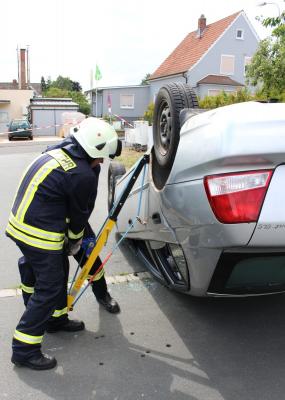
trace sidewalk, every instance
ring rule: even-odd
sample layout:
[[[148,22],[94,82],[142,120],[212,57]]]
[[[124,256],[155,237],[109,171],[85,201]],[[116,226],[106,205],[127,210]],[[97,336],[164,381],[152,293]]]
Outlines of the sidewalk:
[[[0,135],[0,147],[4,147],[21,146],[27,146],[40,145],[47,144],[59,141],[63,140],[61,139],[63,138],[56,136],[34,136],[34,140],[20,139],[16,139],[12,141],[9,141],[7,136],[5,135]]]

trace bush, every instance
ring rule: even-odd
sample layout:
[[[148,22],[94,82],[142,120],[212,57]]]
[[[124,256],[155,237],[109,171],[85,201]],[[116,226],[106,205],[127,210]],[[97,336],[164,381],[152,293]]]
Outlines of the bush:
[[[103,120],[109,123],[113,122],[118,120],[115,116],[111,114],[109,115],[110,114],[107,114],[103,115]]]
[[[148,105],[147,109],[144,114],[144,118],[147,122],[148,120],[149,125],[152,125],[153,123],[154,106],[154,103],[152,102]]]
[[[199,107],[202,108],[211,109],[236,103],[238,103],[248,101],[255,100],[254,96],[250,95],[247,89],[243,89],[241,90],[240,90],[236,93],[230,93],[222,92],[216,96],[206,96],[201,100],[199,100]]]

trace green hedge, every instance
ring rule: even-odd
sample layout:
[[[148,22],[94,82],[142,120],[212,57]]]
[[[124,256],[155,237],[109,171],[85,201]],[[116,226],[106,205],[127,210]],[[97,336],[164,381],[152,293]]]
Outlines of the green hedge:
[[[215,96],[207,96],[202,99],[203,100],[199,99],[199,107],[201,108],[212,109],[236,103],[244,102],[249,101],[267,101],[271,98],[277,99],[280,102],[285,102],[285,92],[280,94],[271,93],[269,97],[267,98],[263,92],[256,92],[255,95],[251,95],[246,89],[242,89],[236,93],[227,93],[223,91],[219,95]]]

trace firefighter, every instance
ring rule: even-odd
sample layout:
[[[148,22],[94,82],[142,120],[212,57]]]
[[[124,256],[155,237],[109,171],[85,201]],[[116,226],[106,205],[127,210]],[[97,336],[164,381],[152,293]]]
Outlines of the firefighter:
[[[16,365],[38,370],[50,369],[56,366],[56,359],[42,353],[41,348],[44,332],[63,330],[72,332],[84,329],[84,322],[70,320],[67,315],[66,300],[67,281],[69,265],[67,255],[75,255],[82,250],[84,230],[88,225],[88,220],[93,209],[97,193],[97,187],[100,164],[104,158],[112,158],[121,153],[121,144],[114,129],[104,121],[92,117],[84,120],[77,126],[71,129],[71,137],[63,141],[63,146],[49,150],[35,159],[27,169],[19,185],[9,218],[6,234],[16,243],[24,256],[19,263],[26,307],[15,331],[12,344],[13,353],[11,361]],[[98,268],[99,259],[94,263],[93,270]]]

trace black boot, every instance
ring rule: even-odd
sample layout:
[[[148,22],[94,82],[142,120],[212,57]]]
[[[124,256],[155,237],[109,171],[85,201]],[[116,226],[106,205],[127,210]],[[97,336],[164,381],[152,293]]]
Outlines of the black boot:
[[[12,354],[11,362],[16,365],[14,366],[21,367],[26,367],[35,370],[48,370],[54,368],[57,364],[57,362],[55,358],[41,353],[31,358],[26,360],[24,359],[17,359],[17,357],[13,355]]]
[[[118,303],[111,296],[108,291],[104,274],[100,279],[92,282],[92,290],[99,304],[101,304],[108,312],[113,313],[118,313],[120,312],[120,308]]]
[[[109,293],[110,292],[106,292],[104,296],[105,297],[96,297],[97,300],[99,304],[101,304],[108,312],[113,313],[115,314],[120,312],[120,308],[118,303],[117,303],[115,299],[113,299]]]
[[[46,330],[46,332],[50,333],[54,333],[60,331],[71,332],[75,332],[80,331],[85,329],[85,325],[83,321],[74,320],[70,320],[68,319],[64,321],[65,322],[60,324],[50,323],[48,326]]]

